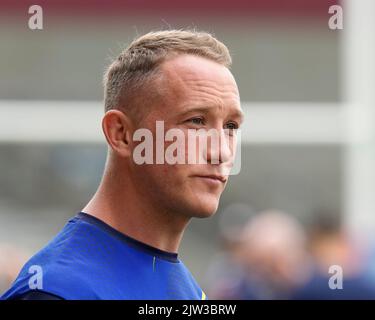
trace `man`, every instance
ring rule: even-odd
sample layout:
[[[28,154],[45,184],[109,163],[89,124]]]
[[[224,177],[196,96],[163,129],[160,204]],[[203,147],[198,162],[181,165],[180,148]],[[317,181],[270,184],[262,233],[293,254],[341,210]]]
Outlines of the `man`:
[[[178,257],[177,253],[183,233],[191,218],[210,217],[217,210],[220,196],[227,182],[229,172],[225,170],[233,164],[235,132],[243,119],[237,85],[229,69],[231,58],[226,46],[205,32],[170,30],[149,33],[133,41],[110,66],[105,76],[105,114],[102,120],[102,126],[109,148],[104,174],[98,190],[89,203],[64,228],[52,241],[26,264],[14,284],[4,295],[4,299],[205,299],[205,295],[190,273]],[[165,130],[176,129],[183,133],[186,140],[189,132],[214,129],[221,134],[219,147],[199,150],[198,158],[203,156],[207,163],[182,163],[172,164],[157,160],[156,122],[162,122]],[[135,155],[142,142],[134,137],[143,129],[152,134],[154,144],[149,145],[154,162],[140,164]],[[180,139],[179,146],[183,146],[183,155],[197,151],[196,147],[191,150]],[[172,144],[172,140],[165,139],[162,146],[167,147]],[[209,145],[214,145],[212,136]]]

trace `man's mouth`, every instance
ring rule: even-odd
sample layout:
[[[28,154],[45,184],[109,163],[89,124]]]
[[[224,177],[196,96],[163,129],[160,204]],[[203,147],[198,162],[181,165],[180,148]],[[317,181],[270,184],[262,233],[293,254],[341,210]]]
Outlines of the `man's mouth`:
[[[225,183],[227,181],[227,177],[226,177],[222,175],[215,175],[210,174],[212,175],[196,175],[193,177],[204,178],[202,179],[207,179],[207,181],[210,181],[216,183]]]

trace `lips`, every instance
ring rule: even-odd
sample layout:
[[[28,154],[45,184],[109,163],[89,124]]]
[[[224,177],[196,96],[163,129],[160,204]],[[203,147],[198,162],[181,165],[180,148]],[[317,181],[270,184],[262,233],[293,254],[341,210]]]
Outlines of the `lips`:
[[[214,181],[218,181],[224,183],[228,180],[227,179],[225,176],[219,175],[196,175],[195,177],[210,179]]]

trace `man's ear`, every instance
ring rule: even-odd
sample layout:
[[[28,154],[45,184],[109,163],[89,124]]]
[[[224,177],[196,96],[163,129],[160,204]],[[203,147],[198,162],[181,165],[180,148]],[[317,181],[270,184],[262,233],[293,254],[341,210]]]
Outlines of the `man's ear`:
[[[132,123],[130,119],[126,114],[119,110],[108,110],[105,114],[102,120],[102,128],[107,141],[107,142],[115,153],[122,157],[127,157],[131,155]]]

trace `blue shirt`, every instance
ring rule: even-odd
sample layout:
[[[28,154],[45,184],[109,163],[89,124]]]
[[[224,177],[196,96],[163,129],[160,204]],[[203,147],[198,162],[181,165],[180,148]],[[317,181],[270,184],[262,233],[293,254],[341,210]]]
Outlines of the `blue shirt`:
[[[23,295],[32,289],[47,293],[66,299],[161,299],[205,299],[205,295],[189,271],[175,253],[163,251],[143,243],[121,233],[93,216],[80,212],[70,220],[55,238],[25,264],[12,286],[1,298],[6,299],[13,299]],[[40,272],[38,282],[36,272]]]

